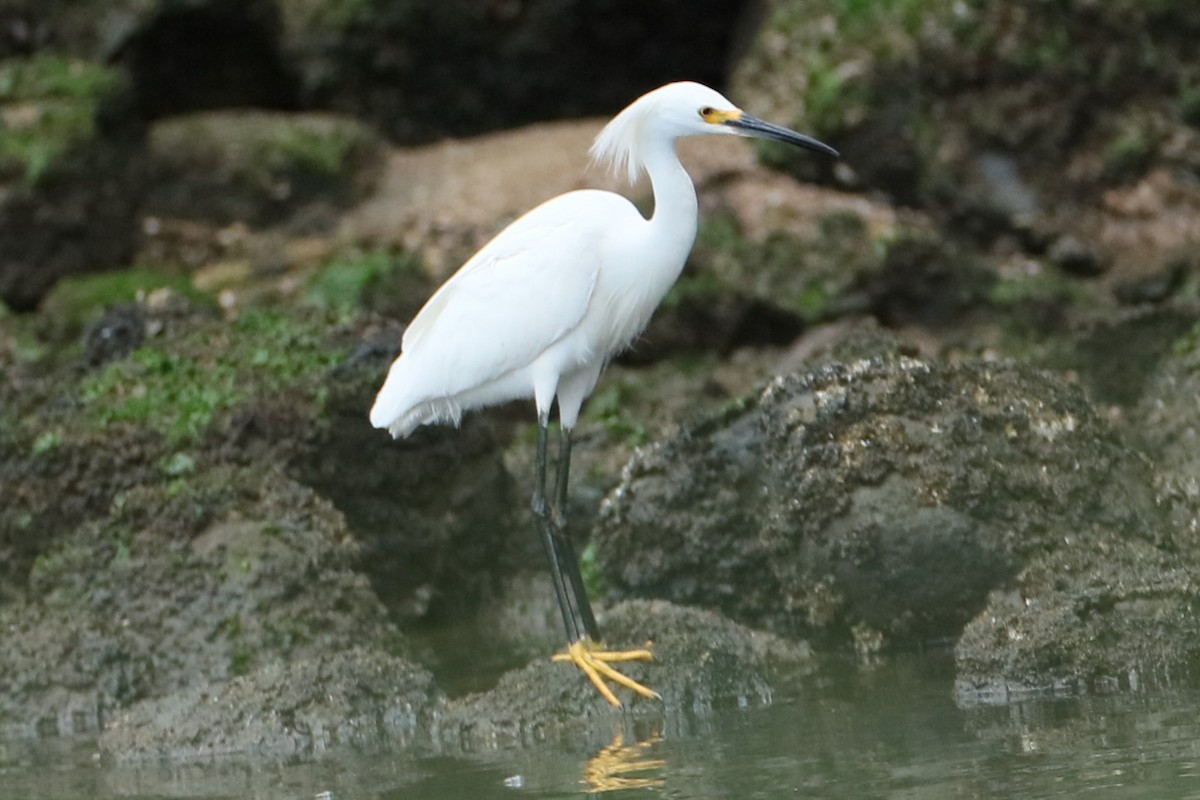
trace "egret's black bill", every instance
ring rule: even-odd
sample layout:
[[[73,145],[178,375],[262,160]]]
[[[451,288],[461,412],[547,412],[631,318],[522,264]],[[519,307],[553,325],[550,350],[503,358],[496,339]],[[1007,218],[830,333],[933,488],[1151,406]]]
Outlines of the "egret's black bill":
[[[835,157],[841,156],[838,151],[814,138],[771,123],[753,116],[742,114],[739,118],[727,120],[726,124],[750,136],[775,140]]]

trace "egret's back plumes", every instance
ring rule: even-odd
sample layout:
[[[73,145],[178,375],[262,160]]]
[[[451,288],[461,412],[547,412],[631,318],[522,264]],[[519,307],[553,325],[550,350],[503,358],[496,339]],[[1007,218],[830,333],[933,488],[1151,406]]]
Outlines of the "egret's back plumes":
[[[641,152],[645,125],[653,116],[658,105],[656,98],[665,89],[678,84],[669,84],[642,96],[614,117],[599,133],[589,151],[593,163],[607,166],[614,176],[626,175],[630,184],[636,183],[644,169],[643,156]]]

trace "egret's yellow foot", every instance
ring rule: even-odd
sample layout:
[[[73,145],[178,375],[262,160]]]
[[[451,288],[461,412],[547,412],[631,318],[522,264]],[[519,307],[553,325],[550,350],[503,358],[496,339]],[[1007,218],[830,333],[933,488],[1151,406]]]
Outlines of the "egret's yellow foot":
[[[571,662],[581,669],[605,699],[614,706],[620,707],[621,703],[606,683],[605,678],[650,699],[661,699],[659,694],[616,670],[609,664],[640,660],[653,660],[651,650],[643,649],[624,651],[605,651],[602,646],[587,639],[583,639],[569,644],[566,652],[555,654],[552,659],[559,662]]]

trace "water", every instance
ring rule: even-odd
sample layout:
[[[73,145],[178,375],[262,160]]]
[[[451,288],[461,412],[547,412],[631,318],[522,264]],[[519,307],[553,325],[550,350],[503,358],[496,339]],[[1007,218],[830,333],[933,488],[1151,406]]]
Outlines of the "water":
[[[74,800],[93,798],[281,798],[402,800],[477,798],[562,798],[606,790],[621,798],[982,798],[1156,798],[1200,798],[1200,687],[1190,686],[1068,698],[1044,698],[1006,706],[960,708],[952,701],[949,662],[945,655],[907,657],[868,667],[848,663],[829,665],[772,706],[720,711],[709,716],[605,721],[587,738],[553,742],[531,749],[456,754],[336,753],[304,763],[223,763],[176,766],[112,767],[96,762],[88,742],[0,743],[0,797]]]

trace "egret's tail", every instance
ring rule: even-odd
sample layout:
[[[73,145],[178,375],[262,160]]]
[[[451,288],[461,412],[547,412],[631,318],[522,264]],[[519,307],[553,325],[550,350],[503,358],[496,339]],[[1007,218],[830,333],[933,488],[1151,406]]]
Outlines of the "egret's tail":
[[[386,429],[396,438],[408,435],[420,423],[406,424],[405,420],[412,406],[412,402],[406,395],[404,370],[401,357],[390,366],[386,380],[377,394],[368,417],[373,427],[380,429]]]
[[[402,358],[392,364],[387,377],[376,398],[368,416],[373,427],[387,430],[395,438],[407,437],[420,425],[447,422],[457,425],[461,418],[461,407],[451,398],[414,397],[410,389],[411,383]]]

